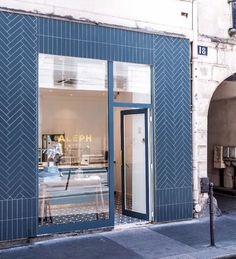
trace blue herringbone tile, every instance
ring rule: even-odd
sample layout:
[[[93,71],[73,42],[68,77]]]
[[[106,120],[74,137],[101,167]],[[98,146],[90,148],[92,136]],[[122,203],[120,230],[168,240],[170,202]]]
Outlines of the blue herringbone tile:
[[[36,163],[37,131],[36,127],[37,123],[37,37],[37,18],[30,16],[26,16],[2,12],[0,14],[0,97],[0,132],[3,137],[0,140],[0,171],[1,175],[0,180],[0,200],[6,205],[6,210],[2,215],[2,220],[12,220],[10,211],[13,200],[16,204],[19,198],[23,203],[29,199],[34,199],[36,204]],[[21,237],[25,237],[24,230],[20,223],[23,219],[22,216],[15,219],[18,223],[18,229],[14,229],[17,233],[11,234],[10,224],[6,228],[6,234],[3,239],[12,239],[14,235]],[[25,212],[28,218],[35,213],[28,208]],[[18,212],[24,210],[20,202],[17,207]],[[30,230],[34,234],[36,230],[35,228]],[[36,222],[36,216],[32,221]]]
[[[184,187],[192,188],[191,151],[191,129],[190,106],[189,59],[189,45],[187,40],[168,37],[156,36],[154,42],[154,83],[155,87],[154,92],[154,149],[155,169],[157,176],[157,180],[156,185],[158,190],[173,190],[171,197],[177,196],[177,191]],[[173,220],[178,215],[169,215],[174,208],[170,207],[168,213],[162,212],[165,208],[166,200],[169,196],[165,197],[165,192],[158,191],[156,199],[158,211],[158,220]],[[192,197],[190,194],[187,200],[191,207]],[[173,200],[170,202],[174,206],[179,206]],[[189,213],[187,212],[183,217],[189,217]],[[179,203],[185,202],[183,198]]]

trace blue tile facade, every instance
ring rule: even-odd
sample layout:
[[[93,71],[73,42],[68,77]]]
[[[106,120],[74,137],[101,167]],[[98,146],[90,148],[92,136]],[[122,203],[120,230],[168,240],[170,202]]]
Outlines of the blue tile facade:
[[[168,221],[192,217],[192,178],[191,131],[190,83],[189,80],[190,76],[189,65],[189,44],[188,40],[181,39],[170,37],[164,37],[156,36],[154,42],[154,136],[154,156],[156,184],[156,221]]]
[[[13,239],[37,235],[37,131],[38,107],[37,103],[38,89],[37,81],[38,65],[37,59],[38,53],[42,53],[101,59],[112,61],[120,61],[147,64],[153,65],[154,145],[154,159],[156,179],[156,191],[155,204],[157,221],[166,221],[191,217],[192,213],[191,127],[190,116],[189,52],[189,44],[188,40],[118,29],[38,17],[0,12],[0,78],[0,130],[1,134],[0,143],[0,240]]]
[[[72,56],[76,57],[93,58],[106,60],[110,60],[140,63],[147,64],[153,64],[153,42],[154,36],[151,34],[142,33],[104,27],[86,24],[81,24],[50,19],[39,18],[38,21],[39,52],[49,54]]]
[[[0,145],[0,240],[13,239],[36,235],[36,217],[37,181],[36,177],[37,161],[37,76],[37,18],[30,16],[23,16],[2,12],[0,15],[0,132],[1,132]]]

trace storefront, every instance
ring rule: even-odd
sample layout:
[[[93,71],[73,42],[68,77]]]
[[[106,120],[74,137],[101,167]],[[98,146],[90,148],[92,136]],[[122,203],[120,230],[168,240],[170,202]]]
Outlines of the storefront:
[[[1,141],[0,222],[2,240],[34,236],[38,234],[113,226],[117,223],[116,216],[118,205],[121,215],[139,220],[170,221],[192,217],[191,129],[189,69],[189,40],[140,32],[56,19],[0,12],[1,35],[0,64],[1,87],[0,92],[0,128],[4,137]]]
[[[39,231],[55,230],[60,231],[61,225],[76,224],[76,229],[80,223],[88,228],[91,223],[95,224],[100,221],[104,224],[113,225],[115,213],[119,219],[116,223],[125,223],[133,218],[150,220],[149,201],[152,197],[148,186],[153,184],[150,168],[152,158],[150,116],[152,110],[151,101],[151,65],[141,64],[64,56],[58,55],[39,54],[39,136]],[[112,179],[110,171],[114,172]]]

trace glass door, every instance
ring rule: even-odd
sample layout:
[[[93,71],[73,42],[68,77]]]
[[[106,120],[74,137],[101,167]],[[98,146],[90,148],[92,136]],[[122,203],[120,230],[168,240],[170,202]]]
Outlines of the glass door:
[[[122,213],[125,215],[142,219],[149,220],[149,201],[148,196],[149,192],[148,181],[148,140],[147,117],[147,109],[137,109],[133,110],[129,110],[121,111],[121,141],[122,163]]]

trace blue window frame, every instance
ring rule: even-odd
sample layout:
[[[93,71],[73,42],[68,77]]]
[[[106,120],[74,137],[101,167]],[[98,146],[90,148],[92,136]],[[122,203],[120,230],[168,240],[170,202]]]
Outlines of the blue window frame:
[[[53,225],[44,225],[36,227],[39,234],[51,233],[84,229],[97,228],[99,227],[114,226],[114,215],[115,211],[114,202],[114,162],[113,164],[114,158],[114,133],[113,122],[114,124],[113,112],[114,108],[119,107],[147,109],[151,109],[152,105],[151,103],[125,103],[119,102],[121,103],[114,102],[113,97],[114,74],[113,73],[113,61],[107,61],[107,74],[108,80],[107,78],[108,86],[108,151],[109,155],[108,162],[108,171],[109,179],[108,177],[109,193],[109,219],[101,219],[94,221],[88,221],[76,223],[72,223]],[[147,212],[149,209],[149,204],[147,204]]]
[[[149,220],[149,174],[149,165],[148,150],[149,150],[148,146],[149,142],[148,129],[148,113],[147,109],[143,108],[139,109],[135,109],[125,110],[121,111],[121,139],[122,161],[122,198],[123,196],[122,203],[122,213],[125,215],[146,220]],[[146,168],[140,172],[145,174],[145,180],[143,183],[142,187],[145,191],[144,192],[143,197],[147,196],[144,202],[143,200],[143,204],[145,201],[145,206],[144,204],[140,205],[143,207],[140,212],[140,208],[136,212],[132,207],[134,206],[128,207],[126,205],[126,187],[126,183],[125,154],[125,116],[134,116],[137,115],[144,115],[143,120],[144,118],[144,137],[145,149],[144,153],[145,158],[143,162],[144,167]],[[140,196],[137,198],[140,199]],[[142,140],[142,144],[143,146],[143,142]],[[142,164],[138,164],[141,165],[142,168]],[[140,188],[138,191],[140,192]]]

